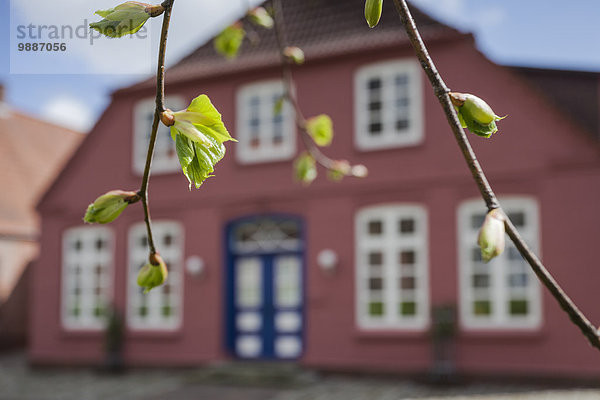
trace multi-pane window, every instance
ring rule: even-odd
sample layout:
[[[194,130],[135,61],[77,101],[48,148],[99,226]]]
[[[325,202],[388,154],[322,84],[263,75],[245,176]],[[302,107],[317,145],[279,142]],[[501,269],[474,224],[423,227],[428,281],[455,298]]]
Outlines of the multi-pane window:
[[[419,143],[423,136],[423,127],[421,81],[420,69],[414,61],[389,61],[361,68],[355,76],[355,138],[358,148],[362,150],[370,150],[411,145]]]
[[[155,244],[168,267],[168,279],[164,284],[151,290],[147,293],[137,285],[137,276],[139,269],[148,262],[149,251],[145,224],[136,224],[131,228],[129,238],[129,261],[128,322],[131,327],[138,329],[175,329],[179,326],[182,313],[183,286],[182,281],[183,245],[184,241],[183,230],[180,224],[175,222],[158,221],[153,223],[153,236]]]
[[[62,305],[62,320],[65,327],[69,329],[100,329],[104,328],[112,290],[111,282],[113,263],[113,239],[110,229],[103,227],[80,227],[70,229],[65,232],[63,238]]]
[[[142,174],[145,166],[146,158],[154,117],[155,103],[155,99],[149,99],[138,102],[135,108],[134,113],[133,158],[133,168],[136,173]],[[178,171],[180,168],[178,158],[176,153],[175,144],[170,135],[170,129],[163,124],[159,123],[152,165],[152,173],[166,173]],[[167,108],[174,110],[179,110],[185,108],[183,99],[178,97],[170,97],[166,99]]]
[[[236,138],[240,141],[236,147],[237,159],[242,163],[255,163],[290,159],[294,155],[296,148],[294,114],[293,110],[287,102],[281,103],[281,97],[284,92],[283,82],[279,81],[269,81],[246,85],[239,90],[237,97],[237,123]]]
[[[485,218],[486,210],[481,200],[466,201],[460,206],[458,215],[459,221],[460,306],[463,325],[468,328],[534,328],[538,326],[541,320],[540,290],[535,276],[508,237],[506,237],[506,247],[504,253],[487,263],[483,262],[477,242],[478,232]],[[537,203],[533,199],[513,197],[500,200],[503,208],[511,220],[534,251],[538,251],[538,231],[539,227]]]
[[[388,205],[365,208],[359,212],[356,219],[356,256],[357,318],[359,327],[369,329],[385,328],[404,329],[423,329],[427,325],[429,312],[427,242],[427,216],[424,207],[412,205]]]

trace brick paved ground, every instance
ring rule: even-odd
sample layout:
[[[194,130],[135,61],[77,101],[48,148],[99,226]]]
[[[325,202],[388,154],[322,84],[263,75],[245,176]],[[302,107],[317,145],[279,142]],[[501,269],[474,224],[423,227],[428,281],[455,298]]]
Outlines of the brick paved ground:
[[[205,400],[389,400],[412,399],[443,400],[600,400],[600,389],[555,389],[528,387],[512,385],[494,385],[474,384],[463,386],[435,387],[399,380],[337,376],[317,377],[309,374],[309,379],[302,379],[277,386],[273,385],[273,379],[267,379],[269,386],[260,385],[260,373],[253,373],[240,379],[247,385],[241,385],[230,377],[223,379],[223,373],[228,367],[220,369],[218,374],[212,373],[208,374],[203,370],[152,370],[130,371],[121,375],[102,374],[91,369],[28,369],[24,355],[0,356],[0,400]]]

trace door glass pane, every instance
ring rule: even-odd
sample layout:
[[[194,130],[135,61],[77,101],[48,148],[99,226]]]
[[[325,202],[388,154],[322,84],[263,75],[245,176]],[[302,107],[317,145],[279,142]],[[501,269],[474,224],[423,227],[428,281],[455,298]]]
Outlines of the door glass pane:
[[[276,258],[274,261],[274,265],[275,305],[279,307],[295,307],[300,305],[301,295],[300,261],[298,257],[294,256],[282,256]]]
[[[262,264],[260,258],[256,257],[250,258],[240,258],[236,264],[236,287],[237,307],[257,307],[261,306],[262,300]]]

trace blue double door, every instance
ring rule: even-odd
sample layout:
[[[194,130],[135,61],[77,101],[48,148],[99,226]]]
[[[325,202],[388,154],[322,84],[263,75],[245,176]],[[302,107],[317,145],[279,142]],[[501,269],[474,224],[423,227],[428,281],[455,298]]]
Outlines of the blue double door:
[[[299,234],[293,234],[289,237],[292,220],[288,222],[288,229],[283,229],[288,235],[281,235],[281,221],[261,219],[252,223],[260,225],[250,230],[246,221],[246,230],[254,233],[252,240],[242,234],[242,243],[235,241],[241,238],[234,233],[229,249],[228,278],[228,300],[227,315],[228,345],[230,350],[236,357],[244,359],[297,359],[303,352],[304,299],[303,292],[303,261]]]

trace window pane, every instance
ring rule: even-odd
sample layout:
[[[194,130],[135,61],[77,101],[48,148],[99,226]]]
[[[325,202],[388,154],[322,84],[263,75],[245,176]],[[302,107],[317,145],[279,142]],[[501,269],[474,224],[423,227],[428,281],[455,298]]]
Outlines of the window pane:
[[[369,289],[372,290],[381,290],[383,287],[383,279],[381,278],[370,278],[369,281]]]
[[[490,315],[492,310],[491,303],[490,301],[486,300],[481,300],[473,302],[473,313],[476,315],[481,316],[486,315]]]
[[[370,235],[378,235],[382,234],[383,230],[383,225],[382,221],[378,220],[376,221],[370,221],[368,225],[368,231]]]
[[[490,285],[490,276],[486,274],[475,274],[474,276],[473,274],[473,279],[472,283],[473,287],[478,288],[488,288]]]
[[[416,263],[415,262],[415,252],[413,251],[402,251],[400,254],[400,263],[408,265]]]
[[[372,265],[382,265],[383,263],[383,254],[380,252],[373,252],[369,253],[369,264]]]
[[[527,300],[511,300],[509,303],[509,311],[511,315],[527,315],[528,313],[528,304]]]
[[[471,228],[475,230],[479,230],[483,224],[483,223],[485,219],[485,214],[476,214],[471,217],[471,225],[470,223]]]
[[[416,287],[416,282],[414,277],[402,277],[400,281],[400,288],[403,289],[415,289]]]
[[[414,219],[410,218],[404,218],[406,219],[401,219],[399,223],[399,232],[405,234],[414,233],[415,229],[415,223]]]
[[[384,306],[382,302],[370,302],[369,305],[369,315],[372,316],[382,316],[384,313]]]
[[[508,212],[507,214],[509,218],[512,222],[517,228],[521,228],[525,226],[526,222],[525,215],[523,212]]]
[[[412,316],[416,314],[417,308],[416,303],[414,302],[402,302],[400,305],[400,314],[404,316]]]

